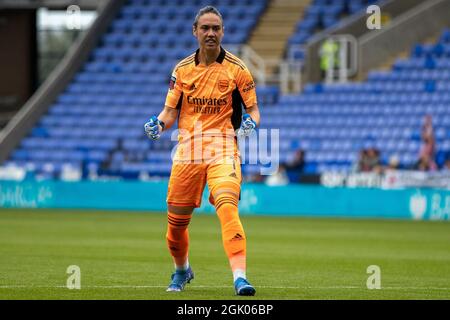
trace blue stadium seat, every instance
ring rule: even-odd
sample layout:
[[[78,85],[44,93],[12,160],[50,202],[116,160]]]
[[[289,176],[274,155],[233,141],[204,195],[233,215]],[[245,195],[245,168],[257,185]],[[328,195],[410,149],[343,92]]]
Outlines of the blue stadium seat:
[[[86,63],[36,126],[12,154],[9,160],[23,164],[33,164],[40,170],[57,173],[66,162],[79,166],[84,163],[100,164],[111,156],[112,166],[126,178],[137,178],[141,172],[165,176],[170,173],[170,153],[175,143],[170,140],[171,129],[156,143],[150,141],[143,135],[142,124],[151,115],[160,111],[164,103],[168,79],[177,62],[197,48],[196,39],[192,36],[190,25],[198,8],[203,4],[210,3],[217,5],[224,15],[226,29],[224,43],[245,43],[267,1],[235,0],[175,0],[169,4],[164,0],[130,0],[121,10]],[[390,153],[399,153],[402,165],[415,163],[420,146],[420,127],[423,114],[433,114],[440,164],[444,154],[450,150],[450,29],[445,29],[436,44],[429,45],[417,44],[411,50],[411,58],[395,61],[391,71],[371,71],[366,82],[340,85],[307,84],[302,95],[281,95],[276,87],[257,87],[263,119],[271,120],[260,125],[264,128],[280,127],[280,157],[285,162],[293,150],[300,148],[306,149],[306,173],[315,173],[327,170],[342,171],[349,170],[361,148],[372,146],[379,147],[385,160]],[[325,27],[332,26],[349,13],[358,12],[373,1],[351,0],[314,0],[308,8],[303,19],[298,22],[295,32],[289,39],[289,46],[304,43],[316,32]],[[258,170],[259,166],[243,165],[243,174]],[[130,154],[137,156],[134,162],[127,160]],[[117,148],[122,140],[122,150]]]

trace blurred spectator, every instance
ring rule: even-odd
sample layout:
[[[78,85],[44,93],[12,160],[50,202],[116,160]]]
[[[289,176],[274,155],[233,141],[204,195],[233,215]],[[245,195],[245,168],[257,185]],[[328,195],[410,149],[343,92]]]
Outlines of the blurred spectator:
[[[422,171],[437,170],[437,165],[435,161],[435,154],[436,148],[434,132],[431,115],[425,115],[422,127],[421,136],[422,142],[419,153],[418,161],[416,162],[415,169]]]
[[[288,162],[285,166],[288,171],[296,171],[294,172],[302,173],[305,165],[305,151],[301,149],[300,149],[295,152],[293,159],[291,160],[293,161]]]
[[[358,172],[372,172],[381,173],[382,170],[380,158],[380,151],[375,148],[371,147],[366,149],[361,150],[358,161],[356,165],[355,171]]]
[[[276,186],[285,185],[289,184],[289,179],[284,165],[280,164],[277,172],[267,177],[266,182],[265,180],[266,185],[271,186]]]
[[[422,143],[422,145],[420,151],[420,156],[425,154],[429,156],[434,158],[435,154],[435,141],[434,130],[432,122],[432,118],[429,114],[424,117],[421,133]]]
[[[121,152],[124,150],[123,147],[123,142],[122,138],[118,138],[116,146],[113,149],[109,151],[107,156],[104,160],[100,165],[100,169],[103,170],[107,170],[112,169],[113,163],[114,154],[117,152]]]
[[[255,174],[249,175],[245,177],[245,181],[247,182],[256,183],[263,183],[265,178],[263,175],[256,173]]]
[[[387,164],[386,170],[396,170],[400,169],[400,160],[398,156],[399,155],[392,155],[389,159],[388,166]]]
[[[450,158],[447,158],[445,162],[444,163],[443,168],[442,166],[442,171],[449,172],[450,172]]]
[[[320,58],[320,62],[321,76],[323,80],[327,80],[327,82],[332,82],[333,78],[333,74],[334,70],[339,68],[339,62],[340,64],[339,55],[339,43],[330,39],[326,39],[322,44],[319,51]]]
[[[437,166],[435,162],[427,156],[425,155],[420,158],[416,164],[414,169],[421,171],[433,171],[437,170]]]
[[[354,172],[359,172],[364,158],[366,157],[366,151],[367,150],[363,149],[359,151],[358,157],[356,161],[356,162],[353,163],[351,171]]]
[[[300,177],[304,170],[305,164],[305,151],[302,149],[298,149],[295,153],[293,158],[292,161],[291,161],[284,165],[288,177],[291,182],[299,182]]]
[[[113,156],[113,152],[111,151],[110,151],[105,159],[101,162],[100,167],[101,170],[107,170],[111,168],[112,160]]]

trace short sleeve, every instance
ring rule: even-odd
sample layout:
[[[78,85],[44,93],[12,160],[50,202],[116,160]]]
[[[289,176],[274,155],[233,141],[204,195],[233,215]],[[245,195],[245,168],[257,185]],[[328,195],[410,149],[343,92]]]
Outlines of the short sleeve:
[[[255,83],[251,74],[247,68],[243,69],[239,69],[236,80],[237,86],[241,96],[246,108],[250,107],[257,104],[256,87]]]
[[[182,89],[181,80],[179,76],[180,73],[179,70],[174,70],[170,78],[168,92],[166,97],[165,106],[167,106],[171,108],[176,108],[179,102],[179,100],[182,94]]]

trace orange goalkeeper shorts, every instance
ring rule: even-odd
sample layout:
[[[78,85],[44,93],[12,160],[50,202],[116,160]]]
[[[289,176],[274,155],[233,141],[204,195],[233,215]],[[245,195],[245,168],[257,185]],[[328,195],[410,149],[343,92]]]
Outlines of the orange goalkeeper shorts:
[[[239,155],[228,157],[227,161],[221,161],[209,163],[178,163],[174,162],[172,169],[168,187],[167,204],[175,206],[188,206],[197,208],[200,207],[204,188],[207,182],[210,194],[209,201],[214,204],[214,195],[224,192],[231,192],[239,197],[242,178],[241,173],[241,164]]]

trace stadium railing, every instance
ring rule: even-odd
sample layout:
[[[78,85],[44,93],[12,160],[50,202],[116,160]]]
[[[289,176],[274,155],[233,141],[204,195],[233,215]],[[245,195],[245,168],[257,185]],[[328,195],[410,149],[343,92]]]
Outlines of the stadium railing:
[[[365,10],[361,12],[344,19],[339,24],[324,31],[316,35],[308,41],[305,47],[305,66],[302,77],[304,83],[319,82],[321,78],[320,65],[319,59],[320,59],[319,53],[320,47],[323,41],[332,35],[343,34],[351,35],[358,39],[365,34],[371,31],[367,29],[366,21],[368,16]],[[415,7],[423,2],[423,0],[386,0],[388,1],[383,1],[378,4],[382,13],[389,16],[392,21],[397,17]],[[366,66],[369,70],[379,66],[375,65],[369,65],[371,66]]]

